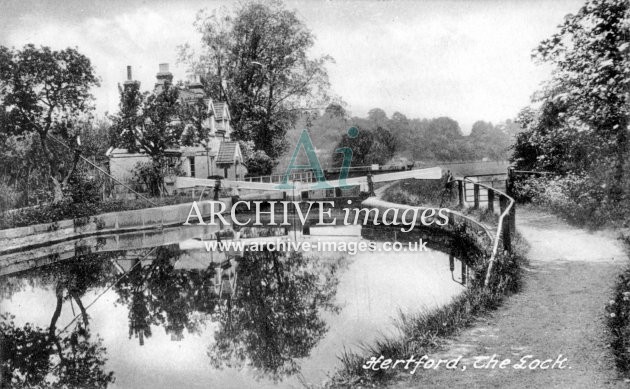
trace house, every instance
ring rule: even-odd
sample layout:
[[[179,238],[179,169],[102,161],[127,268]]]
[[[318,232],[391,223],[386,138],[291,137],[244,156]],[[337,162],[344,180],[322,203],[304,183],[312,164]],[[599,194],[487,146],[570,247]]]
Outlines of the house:
[[[243,156],[239,143],[231,140],[232,129],[230,124],[231,118],[227,103],[222,101],[216,101],[205,93],[199,76],[195,76],[189,80],[187,88],[180,88],[179,98],[182,104],[196,104],[203,101],[202,109],[207,109],[208,118],[203,123],[204,128],[208,131],[208,138],[201,141],[191,146],[183,146],[175,145],[171,148],[166,150],[169,169],[166,173],[165,181],[169,190],[178,175],[190,177],[205,178],[217,176],[231,180],[238,180],[243,179],[247,171],[243,164]],[[110,174],[120,181],[129,183],[133,180],[134,170],[139,162],[150,162],[150,157],[143,153],[133,153],[121,148],[109,148],[108,153]],[[159,64],[159,71],[156,76],[155,93],[159,93],[165,84],[172,84],[173,76],[169,69],[169,64]],[[133,80],[131,66],[127,66],[127,80],[124,84],[125,89],[134,84],[140,85],[138,81]],[[174,118],[172,123],[180,123],[180,118]]]

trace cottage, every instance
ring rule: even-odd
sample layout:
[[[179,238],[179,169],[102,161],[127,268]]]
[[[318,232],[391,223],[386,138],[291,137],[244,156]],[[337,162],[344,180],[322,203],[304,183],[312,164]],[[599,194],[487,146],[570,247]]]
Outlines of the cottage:
[[[204,90],[199,76],[195,76],[189,81],[187,89],[181,88],[179,95],[182,104],[196,104],[201,101],[208,114],[208,119],[204,121],[203,126],[208,132],[208,138],[191,146],[175,146],[167,150],[169,171],[165,172],[168,191],[178,175],[197,178],[220,177],[232,180],[238,180],[243,179],[247,171],[243,164],[243,156],[239,143],[231,140],[232,129],[230,124],[231,118],[227,103],[222,101],[214,101]],[[117,179],[124,182],[131,182],[135,168],[139,163],[150,161],[150,157],[143,153],[132,153],[125,149],[112,147],[108,152],[110,174]],[[160,64],[154,91],[158,94],[166,83],[172,84],[173,77],[168,64]],[[124,83],[124,87],[140,82],[133,80],[131,67],[127,66],[127,79]],[[178,118],[173,118],[173,122],[180,122]]]

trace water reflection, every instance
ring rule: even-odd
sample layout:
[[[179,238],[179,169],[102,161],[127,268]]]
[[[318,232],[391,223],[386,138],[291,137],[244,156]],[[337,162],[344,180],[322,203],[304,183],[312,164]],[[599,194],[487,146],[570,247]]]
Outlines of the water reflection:
[[[442,304],[458,293],[469,277],[463,261],[458,272],[460,252],[452,252],[448,264],[442,254],[422,257],[408,253],[394,256],[372,253],[359,254],[351,261],[339,254],[331,255],[258,251],[207,253],[202,239],[261,239],[293,233],[282,229],[245,228],[238,231],[201,231],[196,240],[188,234],[175,243],[171,232],[164,230],[162,239],[156,233],[138,237],[101,237],[95,244],[72,247],[73,257],[64,252],[35,251],[19,254],[34,258],[44,255],[44,266],[2,277],[0,281],[0,306],[3,312],[12,311],[18,318],[4,314],[1,319],[2,376],[13,380],[9,386],[66,387],[106,387],[118,377],[120,387],[170,387],[178,368],[190,367],[173,363],[171,376],[157,374],[145,383],[130,371],[141,350],[149,350],[149,364],[164,358],[178,360],[176,355],[163,355],[167,342],[182,344],[181,354],[191,353],[191,347],[200,349],[207,359],[197,358],[196,375],[219,386],[236,385],[220,376],[220,370],[230,377],[240,374],[269,382],[289,381],[292,387],[297,383],[291,376],[305,377],[308,382],[319,382],[335,364],[336,357],[342,348],[382,333],[397,308],[391,302],[405,306]],[[365,237],[377,240],[402,238],[389,236],[390,230],[362,232]],[[240,386],[259,386],[242,377]],[[181,377],[178,382],[194,383]],[[458,288],[443,283],[447,279]],[[149,372],[152,366],[140,364]],[[337,239],[362,239],[356,236]]]
[[[129,338],[137,338],[140,345],[144,345],[146,339],[152,336],[151,326],[162,327],[174,342],[184,338],[184,330],[192,334],[197,333],[206,316],[212,314],[217,304],[217,296],[215,292],[214,281],[216,270],[212,265],[201,269],[183,269],[175,267],[182,254],[178,245],[156,247],[154,254],[145,260],[137,258],[126,258],[121,261],[129,269],[114,288],[118,296],[118,302],[127,305],[129,312]]]
[[[238,264],[238,286],[233,297],[225,300],[215,317],[220,324],[215,336],[216,342],[209,347],[208,353],[214,367],[253,367],[258,374],[266,374],[276,380],[284,376],[296,373],[299,369],[296,359],[307,357],[311,350],[326,333],[328,327],[320,315],[322,310],[334,311],[338,309],[333,302],[338,282],[338,265],[329,265],[312,257],[307,257],[300,253],[263,252],[246,252]]]
[[[29,283],[35,287],[53,289],[56,303],[52,311],[49,326],[45,328],[29,323],[20,326],[15,324],[15,316],[7,312],[0,316],[0,326],[1,378],[8,387],[40,387],[44,388],[85,387],[104,388],[114,381],[114,372],[105,372],[106,350],[102,345],[102,339],[91,334],[89,327],[89,316],[82,299],[88,288],[108,282],[107,262],[102,261],[101,255],[86,254],[77,256],[76,260],[60,265],[51,266],[44,271],[35,271],[29,278]],[[76,304],[79,311],[78,318],[60,330],[57,326],[63,305]],[[2,296],[9,296],[22,286],[18,283],[7,283],[3,290]]]

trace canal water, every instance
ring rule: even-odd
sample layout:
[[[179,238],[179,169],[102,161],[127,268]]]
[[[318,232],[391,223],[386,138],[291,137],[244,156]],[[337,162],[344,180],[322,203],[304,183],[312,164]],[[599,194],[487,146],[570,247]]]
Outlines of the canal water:
[[[394,238],[392,230],[361,231],[360,227],[316,227],[306,236],[295,231],[247,228],[235,233],[198,227],[165,229],[160,231],[106,236],[64,243],[10,255],[28,259],[29,268],[0,276],[0,326],[2,337],[3,376],[31,384],[44,381],[61,383],[73,387],[145,388],[199,388],[302,387],[306,384],[320,384],[339,367],[339,356],[344,350],[355,351],[379,338],[397,335],[395,322],[401,312],[417,312],[444,305],[461,292],[469,275],[464,264],[452,250],[432,248],[425,252],[382,252],[384,242]],[[367,240],[376,242],[377,251],[353,254],[341,252],[239,252],[235,250],[207,252],[204,241],[218,238],[226,241],[235,238],[246,240],[285,239],[302,241],[353,242]]]

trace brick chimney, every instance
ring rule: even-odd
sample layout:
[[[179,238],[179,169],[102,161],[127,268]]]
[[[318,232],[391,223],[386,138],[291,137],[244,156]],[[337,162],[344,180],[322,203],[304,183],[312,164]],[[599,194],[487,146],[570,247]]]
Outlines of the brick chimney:
[[[125,82],[124,83],[124,88],[126,89],[130,86],[136,84],[139,86],[141,82],[133,80],[132,72],[132,68],[129,64],[127,67],[127,78]]]
[[[190,76],[189,81],[189,89],[194,92],[196,93],[203,94],[204,90],[203,85],[201,81],[201,76],[198,74],[194,74]]]
[[[160,87],[165,84],[172,84],[173,76],[171,72],[169,70],[169,64],[167,63],[162,63],[160,64],[159,65],[159,71],[156,76],[157,80],[156,84],[156,88]]]

